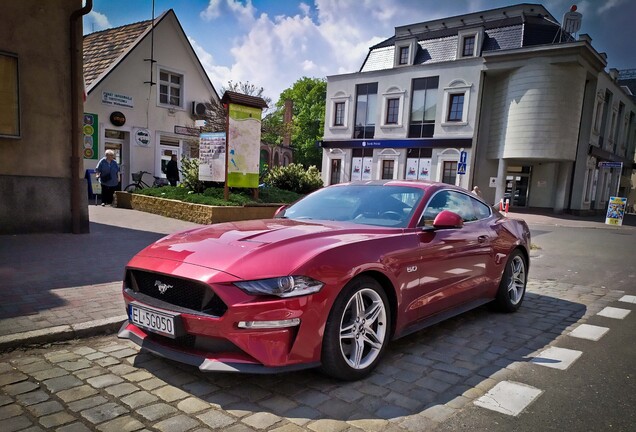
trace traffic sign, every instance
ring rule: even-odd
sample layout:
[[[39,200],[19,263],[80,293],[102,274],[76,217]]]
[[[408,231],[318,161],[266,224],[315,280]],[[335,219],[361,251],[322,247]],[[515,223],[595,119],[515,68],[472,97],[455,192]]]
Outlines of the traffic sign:
[[[466,173],[466,163],[461,163],[460,161],[457,166],[457,174],[460,175],[465,175]]]
[[[467,160],[467,152],[465,151],[461,151],[460,154],[460,163],[465,164],[466,164]]]

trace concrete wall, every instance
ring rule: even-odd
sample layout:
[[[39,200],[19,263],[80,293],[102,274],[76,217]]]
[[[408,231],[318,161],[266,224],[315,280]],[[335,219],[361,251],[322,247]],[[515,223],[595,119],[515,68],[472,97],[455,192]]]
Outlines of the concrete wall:
[[[21,114],[21,136],[17,138],[0,138],[0,233],[45,232],[71,232],[71,98],[70,43],[70,17],[73,11],[82,8],[82,0],[23,0],[4,3],[0,17],[0,50],[18,55],[19,67],[19,98]],[[85,199],[81,207],[83,225],[88,223],[87,205]],[[81,53],[81,23],[79,28]]]

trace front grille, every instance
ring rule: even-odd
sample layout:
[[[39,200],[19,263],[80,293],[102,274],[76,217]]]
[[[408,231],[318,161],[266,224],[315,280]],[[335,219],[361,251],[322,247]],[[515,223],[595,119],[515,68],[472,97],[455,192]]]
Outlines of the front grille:
[[[173,305],[216,316],[220,316],[224,314],[227,309],[227,307],[217,295],[206,285],[196,281],[156,273],[137,270],[128,270],[126,277],[126,286],[137,292]]]

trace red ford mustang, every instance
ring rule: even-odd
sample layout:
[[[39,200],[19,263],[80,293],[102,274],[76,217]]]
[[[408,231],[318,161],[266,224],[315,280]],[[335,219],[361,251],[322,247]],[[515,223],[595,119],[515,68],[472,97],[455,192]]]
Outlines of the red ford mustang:
[[[129,319],[123,326],[118,336],[130,339],[147,351],[211,371],[273,372],[320,366],[324,372],[339,379],[354,380],[369,374],[378,363],[389,341],[491,301],[501,311],[514,312],[521,305],[525,292],[529,262],[530,232],[525,222],[503,217],[478,197],[460,188],[435,182],[373,181],[328,186],[279,211],[274,219],[217,224],[170,235],[154,243],[135,256],[127,266],[123,289]]]

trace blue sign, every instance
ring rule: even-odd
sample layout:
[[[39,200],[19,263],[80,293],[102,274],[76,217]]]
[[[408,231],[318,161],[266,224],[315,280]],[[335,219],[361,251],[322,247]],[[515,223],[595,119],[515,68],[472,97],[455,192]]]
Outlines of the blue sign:
[[[471,147],[472,143],[472,138],[452,138],[448,139],[426,138],[420,138],[416,139],[389,139],[347,140],[325,140],[315,142],[319,147],[326,148],[462,148]]]
[[[457,174],[460,175],[465,175],[466,173],[466,163],[459,162],[457,166]]]
[[[622,162],[599,162],[598,165],[599,168],[622,168],[623,164]]]
[[[467,158],[467,152],[465,151],[461,151],[460,154],[460,163],[465,164],[466,164]]]

